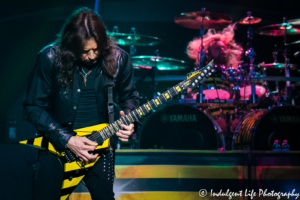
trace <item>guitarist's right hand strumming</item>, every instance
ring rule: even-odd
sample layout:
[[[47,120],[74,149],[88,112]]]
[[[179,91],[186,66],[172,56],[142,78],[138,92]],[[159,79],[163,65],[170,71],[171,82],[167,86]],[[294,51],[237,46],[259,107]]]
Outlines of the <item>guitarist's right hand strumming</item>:
[[[85,137],[80,137],[72,136],[68,142],[67,144],[67,148],[68,148],[82,161],[87,161],[95,159],[98,157],[98,154],[92,154],[88,152],[90,151],[94,151],[97,145],[98,145],[97,143],[92,141]]]

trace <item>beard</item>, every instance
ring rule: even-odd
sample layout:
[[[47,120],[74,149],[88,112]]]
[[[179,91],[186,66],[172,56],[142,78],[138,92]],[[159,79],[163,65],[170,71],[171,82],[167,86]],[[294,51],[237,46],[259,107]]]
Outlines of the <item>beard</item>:
[[[95,58],[97,59],[86,61],[87,60],[84,61],[80,59],[78,60],[78,64],[84,66],[88,68],[92,68],[98,64],[99,62],[99,58]]]

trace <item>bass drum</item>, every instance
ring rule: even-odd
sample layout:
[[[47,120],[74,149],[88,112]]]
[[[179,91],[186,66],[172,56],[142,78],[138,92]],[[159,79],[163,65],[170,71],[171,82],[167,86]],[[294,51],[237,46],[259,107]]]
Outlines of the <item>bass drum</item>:
[[[287,140],[290,146],[290,150],[300,150],[300,146],[298,140],[299,136],[300,118],[300,108],[295,106],[284,106],[282,107],[276,107],[271,110],[261,110],[250,113],[244,117],[237,127],[234,134],[232,143],[233,149],[246,150],[272,150],[272,146],[275,139],[278,139],[281,144],[283,140]]]
[[[187,105],[179,104],[165,106],[162,109],[158,110],[151,115],[142,126],[141,131],[139,144],[141,149],[170,149],[193,150],[216,150],[221,148],[225,149],[225,144],[222,131],[215,121],[198,109]]]

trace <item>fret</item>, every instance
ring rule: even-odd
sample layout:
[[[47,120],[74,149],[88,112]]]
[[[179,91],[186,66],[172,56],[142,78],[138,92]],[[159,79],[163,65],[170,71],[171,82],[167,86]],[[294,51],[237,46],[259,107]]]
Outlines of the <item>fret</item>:
[[[118,123],[121,128],[121,126],[122,122],[120,118],[119,120],[117,120]]]
[[[122,119],[124,117],[121,117],[120,120],[122,124],[127,124],[125,123],[124,122]]]
[[[149,112],[150,108],[150,106],[148,111],[147,107],[145,105],[145,103],[143,106],[147,112],[148,114]]]
[[[156,107],[158,107],[155,102],[154,99],[151,100],[155,106]]]
[[[149,111],[154,109],[152,108],[150,103],[147,103],[145,104],[147,108]]]
[[[100,130],[98,133],[99,133],[104,140],[105,137],[103,133],[104,132]]]
[[[123,116],[126,118],[124,119],[127,119],[129,123],[125,125],[129,125],[131,122],[128,117],[127,115]]]
[[[139,114],[141,115],[139,116],[143,116],[144,114],[141,109],[140,107],[137,109]]]
[[[113,128],[109,125],[110,126],[107,126],[111,133],[114,134],[115,132]]]
[[[106,127],[103,129],[105,133],[106,132],[108,135],[112,135],[113,133],[112,134],[108,127]]]
[[[165,96],[165,94],[160,95],[165,99],[166,102],[167,100]]]
[[[175,97],[178,93],[173,87],[172,89],[171,87],[170,92],[172,95],[173,96]]]
[[[144,110],[143,106],[140,106],[139,108],[144,116],[145,115],[148,113]]]
[[[135,110],[136,112],[139,116],[140,119],[142,116],[138,111],[137,109]]]
[[[159,100],[160,100],[162,104],[166,102],[167,102],[167,101],[164,96],[163,94],[159,96]]]
[[[129,116],[129,119],[131,123],[135,121],[134,120],[131,115],[130,113],[126,116]]]
[[[161,101],[159,96],[157,96],[157,98],[160,103],[161,105],[162,103],[162,101]]]
[[[119,127],[115,124],[117,123],[112,123],[113,127],[115,127],[116,131],[120,130],[119,129]]]
[[[169,96],[168,98],[166,95],[167,99],[170,97],[173,98],[173,97],[169,91],[168,89],[167,92]]]
[[[174,87],[172,88],[176,93],[177,95],[178,93]]]
[[[105,139],[109,137],[109,133],[108,135],[107,132],[103,131],[103,134]]]
[[[137,122],[138,120],[138,119],[135,113],[134,112],[133,110],[132,112],[136,119]]]
[[[125,125],[128,125],[128,123],[126,119],[127,119],[126,116],[127,115],[124,116],[120,119],[123,119]],[[129,121],[129,123],[130,123],[130,122]]]
[[[152,101],[149,101],[148,104],[153,111],[154,109],[154,107],[152,105]]]
[[[113,132],[111,132],[111,131],[108,127],[107,125],[106,130],[104,128],[104,134],[105,132],[108,136],[107,137],[111,136],[112,134],[113,136]]]

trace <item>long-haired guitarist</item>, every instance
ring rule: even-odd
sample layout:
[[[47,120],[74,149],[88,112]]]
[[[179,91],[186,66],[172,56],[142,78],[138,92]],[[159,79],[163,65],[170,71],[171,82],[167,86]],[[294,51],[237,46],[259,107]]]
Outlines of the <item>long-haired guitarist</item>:
[[[79,8],[67,20],[54,43],[42,49],[37,55],[34,66],[29,75],[27,91],[24,106],[28,120],[37,128],[39,134],[43,134],[59,151],[68,148],[81,160],[86,161],[94,159],[99,155],[93,153],[97,144],[85,137],[76,137],[73,130],[102,123],[108,123],[108,111],[107,102],[108,96],[106,84],[108,78],[114,79],[114,87],[113,92],[114,102],[118,103],[121,109],[120,115],[122,116],[139,106],[138,95],[133,80],[133,69],[129,55],[122,49],[114,45],[107,35],[105,26],[99,16],[91,10],[86,8]],[[59,158],[48,152],[40,150],[34,187],[33,200],[47,199],[56,200],[60,199],[63,176],[63,165]],[[103,155],[86,175],[84,181],[93,199],[104,199],[109,200],[114,199],[113,187],[114,171],[114,151],[103,151]],[[134,124],[127,126],[122,124],[123,130],[119,130],[116,135],[123,141],[128,141],[128,137],[133,133]]]

